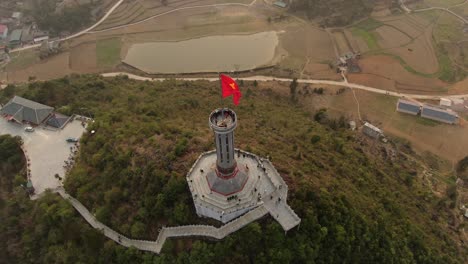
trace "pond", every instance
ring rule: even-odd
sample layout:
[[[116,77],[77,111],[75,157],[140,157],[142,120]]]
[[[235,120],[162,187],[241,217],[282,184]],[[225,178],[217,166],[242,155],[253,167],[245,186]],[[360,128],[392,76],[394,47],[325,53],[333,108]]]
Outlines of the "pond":
[[[123,62],[129,65],[148,73],[184,73],[207,72],[220,72],[241,71],[253,69],[264,66],[268,66],[272,65],[275,58],[275,51],[279,41],[277,33],[272,31],[246,35],[227,35],[213,36],[174,42],[157,42],[134,44],[130,48]]]

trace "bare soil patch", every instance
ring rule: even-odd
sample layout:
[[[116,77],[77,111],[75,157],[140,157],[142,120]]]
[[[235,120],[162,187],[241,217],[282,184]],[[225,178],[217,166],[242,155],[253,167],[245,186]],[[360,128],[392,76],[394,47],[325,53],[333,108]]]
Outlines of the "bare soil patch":
[[[364,58],[359,61],[362,71],[366,74],[363,78],[362,74],[350,74],[348,78],[349,81],[379,88],[383,85],[375,85],[379,82],[385,79],[395,82],[391,87],[389,82],[384,82],[389,90],[399,91],[403,93],[407,93],[411,90],[420,92],[421,93],[442,93],[445,91],[444,87],[448,87],[446,83],[436,78],[429,78],[416,75],[409,72],[399,63],[399,61],[391,57],[383,55],[377,55]]]
[[[308,76],[309,78],[318,79],[338,80],[342,79],[341,75],[336,73],[334,69],[330,69],[329,65],[327,64],[313,63],[308,63],[304,70],[304,74]]]
[[[349,44],[345,35],[344,32],[340,31],[336,31],[332,33],[332,34],[335,40],[335,42],[338,48],[339,54],[341,55],[352,52],[353,51]]]
[[[386,49],[391,48],[399,47],[404,45],[410,42],[411,40],[408,36],[394,28],[389,26],[382,26],[375,30],[377,34],[378,32],[379,37],[379,41],[378,39],[379,46]]]
[[[416,39],[410,44],[403,47],[396,48],[391,50],[391,54],[392,53],[400,57],[411,67],[417,71],[423,73],[428,74],[432,74],[437,73],[439,67],[439,63],[434,50],[431,40],[430,30]]]
[[[64,52],[50,58],[37,64],[28,67],[24,69],[11,72],[8,73],[8,82],[27,82],[29,77],[34,77],[38,80],[47,80],[60,78],[73,72],[69,68],[69,52]]]
[[[329,60],[334,57],[333,43],[326,32],[309,26],[303,26],[298,29],[294,30],[292,29],[281,35],[281,44],[284,49],[288,51],[289,56],[300,57],[305,60],[306,57],[310,58],[312,62],[313,61],[318,62]]]
[[[96,43],[86,43],[73,48],[70,51],[70,67],[74,72],[83,73],[91,73],[97,71],[98,69],[96,61]]]
[[[410,23],[404,19],[397,19],[399,20],[387,21],[385,22],[386,24],[391,25],[397,28],[401,31],[413,37],[416,37],[422,34],[421,28],[416,26],[415,25]]]

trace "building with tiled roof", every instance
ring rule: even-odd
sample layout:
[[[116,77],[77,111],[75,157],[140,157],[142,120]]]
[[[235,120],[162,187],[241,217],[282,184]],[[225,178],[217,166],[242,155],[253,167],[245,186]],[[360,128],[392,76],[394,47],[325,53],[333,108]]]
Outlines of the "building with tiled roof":
[[[27,123],[37,125],[41,124],[49,115],[53,112],[54,108],[33,101],[17,96],[16,96],[8,102],[0,111],[0,114],[7,117],[11,120],[21,123]]]

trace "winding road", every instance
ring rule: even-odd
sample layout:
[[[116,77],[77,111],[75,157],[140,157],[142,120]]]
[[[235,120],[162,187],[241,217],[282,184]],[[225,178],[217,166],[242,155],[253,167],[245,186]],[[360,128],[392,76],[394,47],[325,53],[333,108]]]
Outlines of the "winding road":
[[[119,0],[112,8],[108,10],[104,16],[97,22],[93,25],[81,31],[67,37],[57,40],[60,41],[64,41],[72,39],[80,36],[86,34],[91,34],[104,32],[117,29],[139,24],[158,17],[172,13],[178,11],[190,9],[227,6],[238,6],[249,7],[255,4],[257,0],[253,0],[250,4],[236,3],[225,3],[206,5],[192,6],[176,8],[156,15],[150,17],[143,20],[132,23],[101,30],[92,31],[97,27],[111,15],[125,0]],[[10,53],[36,48],[41,46],[41,44],[34,44],[11,50]]]
[[[101,19],[93,25],[81,31],[67,37],[57,40],[60,41],[65,41],[82,35],[87,33],[92,30],[98,26],[112,14],[125,0],[119,0],[115,5],[111,7]],[[30,49],[36,48],[41,46],[41,44],[32,44],[34,45],[30,45],[15,49],[14,49],[10,51],[11,53]]]
[[[445,94],[437,95],[431,95],[409,94],[395,92],[353,83],[349,83],[346,79],[342,81],[318,80],[310,79],[297,79],[297,83],[328,85],[344,87],[362,90],[370,92],[398,97],[403,97],[417,99],[434,100],[438,100],[443,97],[444,98],[448,98],[461,99],[468,98],[468,94],[450,95]],[[163,81],[168,79],[166,78],[153,78],[145,77],[123,72],[115,72],[111,73],[105,73],[100,76],[107,77],[115,77],[121,75],[125,75],[131,79],[143,81]],[[240,77],[236,78],[237,80],[252,81],[260,81],[264,82],[271,81],[287,82],[291,82],[294,80],[290,78],[281,78],[269,76],[253,76],[249,77]],[[212,82],[219,81],[219,78],[215,77],[208,78],[200,77],[196,77],[192,78],[176,78],[176,80],[187,81],[193,81],[204,80]]]
[[[463,5],[467,3],[468,1],[468,0],[465,0],[463,3],[457,4],[453,6],[445,8],[441,7],[432,7],[414,10],[413,10],[409,8],[405,5],[405,0],[400,0],[400,5],[403,10],[408,13],[415,12],[421,12],[435,10],[439,10],[447,12],[451,14],[456,17],[463,22],[463,23],[468,24],[468,20],[467,20],[463,17],[452,11],[449,9],[451,8]]]
[[[85,32],[91,34],[95,33],[99,33],[117,29],[135,25],[140,24],[155,18],[169,14],[174,12],[191,9],[206,8],[212,7],[231,6],[238,6],[249,7],[255,4],[256,0],[253,0],[250,4],[236,3],[224,3],[218,4],[202,5],[194,6],[182,7],[170,10],[147,18],[133,23],[117,26],[101,30]]]

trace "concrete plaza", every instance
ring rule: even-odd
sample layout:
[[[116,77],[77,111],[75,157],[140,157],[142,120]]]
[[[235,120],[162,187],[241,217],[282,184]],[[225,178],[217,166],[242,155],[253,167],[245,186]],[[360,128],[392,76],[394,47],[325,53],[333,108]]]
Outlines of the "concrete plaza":
[[[75,144],[65,141],[70,137],[79,139],[85,130],[80,121],[73,121],[69,123],[61,130],[50,130],[40,126],[36,127],[34,132],[27,132],[23,129],[27,126],[13,122],[9,122],[4,118],[0,116],[0,135],[8,134],[14,136],[20,136],[24,142],[23,146],[30,163],[31,177],[31,181],[35,190],[35,194],[39,194],[50,188],[51,189],[61,186],[61,181],[54,176],[58,174],[62,179],[65,175],[65,171],[64,164],[68,160],[72,153],[70,149]]]

